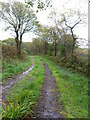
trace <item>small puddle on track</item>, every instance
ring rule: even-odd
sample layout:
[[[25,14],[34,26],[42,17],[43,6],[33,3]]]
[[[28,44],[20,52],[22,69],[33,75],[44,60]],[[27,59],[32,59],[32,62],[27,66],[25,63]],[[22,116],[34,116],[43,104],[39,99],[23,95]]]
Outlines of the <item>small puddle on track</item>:
[[[3,85],[0,85],[0,96],[3,92],[4,93],[11,87],[16,83],[22,78],[30,72],[34,67],[34,65],[33,65],[25,71],[15,78],[14,78]]]

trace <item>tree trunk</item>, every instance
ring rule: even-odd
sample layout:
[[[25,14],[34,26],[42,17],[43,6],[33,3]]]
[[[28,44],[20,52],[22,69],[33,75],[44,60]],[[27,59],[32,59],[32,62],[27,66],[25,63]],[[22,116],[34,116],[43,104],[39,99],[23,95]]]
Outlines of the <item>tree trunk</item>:
[[[21,49],[22,37],[20,37],[20,41],[19,42],[18,36],[18,34],[16,38],[15,38],[17,50],[17,55],[20,59],[21,53]]]
[[[20,35],[19,47],[19,58],[21,55],[21,48],[22,40],[22,36],[23,34]]]
[[[64,43],[64,53],[65,61],[67,57],[66,48],[66,43]]]
[[[72,28],[71,29],[72,36],[73,40],[72,49],[72,59],[73,57],[75,45],[75,42],[76,38],[74,36]]]
[[[17,51],[17,56],[19,56],[19,40],[16,38],[15,38]]]
[[[21,51],[21,44],[19,40],[18,41],[17,43],[16,41],[17,51],[17,55],[20,59]]]
[[[55,39],[55,56],[57,56],[57,44]]]
[[[75,39],[73,40],[72,51],[72,59],[73,57],[75,45]]]
[[[17,47],[17,56],[20,58],[21,55],[21,44],[22,44],[22,36],[23,36],[24,32],[22,34],[20,34],[20,36],[19,36],[19,30],[15,29],[15,33],[16,33],[16,38],[15,38],[15,41],[16,41],[16,47]],[[20,29],[20,28],[19,28]],[[20,38],[19,38],[20,37]]]
[[[47,54],[47,42],[45,40],[45,54]]]
[[[18,51],[19,59],[21,55],[21,42],[19,42],[19,46]]]
[[[41,51],[39,46],[38,49],[38,53],[42,52]]]
[[[20,46],[19,43],[19,39],[18,30],[15,30],[16,34],[16,39],[15,37],[17,51],[17,56],[20,57],[19,46]]]

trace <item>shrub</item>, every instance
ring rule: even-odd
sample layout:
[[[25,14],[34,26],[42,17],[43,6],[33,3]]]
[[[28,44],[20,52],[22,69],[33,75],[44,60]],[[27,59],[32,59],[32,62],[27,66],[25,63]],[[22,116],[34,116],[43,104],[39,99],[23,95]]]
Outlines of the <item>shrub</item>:
[[[17,50],[15,46],[11,46],[6,44],[2,44],[2,55],[4,59],[11,58],[17,58]],[[21,52],[21,59],[25,58],[27,56],[27,52],[23,50]]]

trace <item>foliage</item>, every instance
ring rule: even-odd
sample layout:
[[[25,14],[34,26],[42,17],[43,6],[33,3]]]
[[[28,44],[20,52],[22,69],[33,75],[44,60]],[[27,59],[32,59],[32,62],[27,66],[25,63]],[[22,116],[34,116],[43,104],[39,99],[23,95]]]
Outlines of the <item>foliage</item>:
[[[2,41],[3,44],[7,44],[11,46],[15,46],[16,45],[15,40],[14,38],[9,38],[7,39]]]
[[[87,75],[88,75],[88,62],[87,53],[83,51],[87,51],[85,48],[84,50],[79,48],[77,44],[77,40],[75,40],[73,58],[72,55],[72,48],[73,40],[71,35],[69,34],[63,34],[60,38],[57,33],[58,32],[54,33],[54,30],[51,28],[41,28],[40,26],[39,30],[43,32],[39,34],[43,35],[41,36],[43,37],[35,38],[34,37],[32,44],[31,42],[28,50],[29,51],[30,49],[30,54],[40,54],[38,55],[47,54],[48,56],[48,58],[50,58],[54,60],[55,62],[61,66],[65,67],[69,69],[74,69],[72,70],[78,71]]]
[[[44,57],[46,57],[50,60],[52,60],[58,65],[61,67],[67,68],[72,71],[78,71],[80,73],[86,75],[84,76],[88,76],[89,75],[88,70],[88,60],[86,54],[84,54],[85,58],[84,56],[84,60],[82,56],[78,56],[78,53],[74,53],[73,59],[72,60],[72,56],[68,54],[67,59],[65,59],[62,55],[60,58],[60,54],[56,57],[47,55]]]
[[[51,69],[52,73],[56,79],[58,88],[58,91],[60,96],[58,96],[62,106],[62,108],[60,108],[60,112],[65,116],[63,117],[70,118],[88,118],[88,78],[83,76],[83,75],[76,73],[77,72],[73,73],[73,72],[63,68],[57,66],[55,63],[48,60],[44,57],[41,57],[42,60],[48,64],[50,69]]]
[[[32,54],[32,51],[33,47],[32,42],[22,42],[22,49],[26,51],[28,54]]]
[[[27,53],[23,50],[22,49],[22,54],[19,60],[17,57],[17,51],[15,47],[13,46],[8,45],[3,43],[2,46],[2,62],[1,61],[0,63],[2,63],[2,77],[3,81],[2,80],[3,83],[8,82],[6,81],[11,79],[11,78],[16,76],[17,75],[18,75],[29,67],[30,67],[30,66],[32,63],[31,58],[27,56]]]
[[[37,38],[39,39],[33,39],[33,43],[32,41],[33,47],[33,51],[31,51],[35,53],[33,54],[44,53],[45,53],[45,41],[41,40],[43,39]]]
[[[64,45],[66,45],[65,48],[66,46],[66,51],[67,55],[69,53],[71,53],[73,40],[72,41],[72,36],[69,34],[63,34],[62,38],[63,40],[63,42],[60,42],[59,47],[60,45],[61,50],[61,54],[64,55]]]
[[[15,58],[17,58],[17,51],[16,46],[12,46],[10,42],[6,44],[3,43],[2,46],[2,55],[4,59]],[[27,53],[23,50],[21,50],[21,54],[20,58],[23,59],[26,57]],[[8,42],[8,41],[7,40],[7,42]]]
[[[83,24],[85,24],[86,20],[86,16],[85,13],[83,13],[78,10],[68,9],[62,12],[60,10],[59,14],[55,9],[52,10],[49,16],[49,17],[52,21],[54,25],[54,28],[55,26],[57,32],[59,36],[60,38],[61,36],[61,41],[64,42],[64,50],[65,60],[66,58],[66,45],[65,45],[67,41],[67,39],[63,39],[62,35],[63,36],[65,34],[67,34],[71,36],[72,38],[72,46],[71,44],[72,52],[72,58],[74,53],[76,42],[77,44],[77,40],[79,41],[83,40],[84,42],[85,40],[84,38],[80,38],[73,33],[75,32],[74,29],[78,26],[79,26]]]
[[[6,3],[2,2],[0,3],[1,7],[0,12],[0,19],[4,21],[6,24],[6,30],[8,30],[8,29],[12,31],[15,35],[16,36],[15,39],[17,49],[17,53],[20,58],[21,51],[21,47],[23,34],[26,34],[24,33],[32,31],[36,29],[37,22],[37,18],[32,9],[25,6],[26,5],[20,2],[16,2],[14,1],[12,2]]]
[[[48,6],[49,8],[52,7],[51,2],[51,0],[26,0],[27,5],[33,8],[35,5],[36,9],[36,12],[38,12],[42,10],[46,10]]]

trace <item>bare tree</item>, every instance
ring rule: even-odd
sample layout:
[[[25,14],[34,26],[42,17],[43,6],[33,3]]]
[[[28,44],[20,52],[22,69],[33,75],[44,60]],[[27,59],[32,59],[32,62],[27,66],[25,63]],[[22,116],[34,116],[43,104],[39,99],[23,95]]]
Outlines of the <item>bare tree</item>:
[[[73,40],[72,49],[72,58],[73,56],[75,45],[77,38],[78,37],[75,37],[73,30],[75,26],[79,24],[81,21],[82,20],[80,20],[73,25],[74,26],[69,26],[67,23],[66,19],[64,17],[65,25],[70,29]]]
[[[70,13],[72,14],[70,17],[70,14],[67,18],[64,13],[62,16],[63,16],[63,23],[64,21],[65,25],[68,29],[68,32],[69,30],[73,40],[72,47],[72,57],[73,57],[75,46],[77,38],[78,39],[83,40],[81,39],[86,40],[82,38],[78,38],[74,33],[74,30],[77,25],[82,24],[86,21],[83,20],[86,19],[82,16],[84,15],[79,13],[81,12],[74,12]],[[76,19],[74,17],[75,15]],[[71,17],[71,21],[70,20]],[[74,21],[74,19],[75,19],[75,20]]]
[[[15,33],[15,37],[16,35],[15,39],[17,47],[17,53],[20,58],[21,50],[22,38],[25,33],[31,31],[33,31],[35,28],[36,22],[37,24],[36,20],[37,20],[35,15],[32,9],[25,6],[26,5],[20,2],[18,2],[6,3],[2,2],[0,3],[1,7],[0,12],[0,16],[1,20],[3,20],[6,24],[7,22],[6,30],[8,30],[8,29]]]

